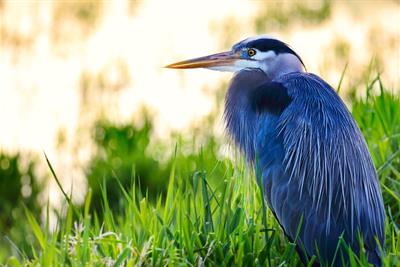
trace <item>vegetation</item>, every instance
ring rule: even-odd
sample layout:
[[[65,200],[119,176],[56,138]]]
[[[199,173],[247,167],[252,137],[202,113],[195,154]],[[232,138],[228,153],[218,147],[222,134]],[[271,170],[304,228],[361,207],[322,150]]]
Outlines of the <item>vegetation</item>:
[[[124,17],[123,4],[113,8],[107,1],[59,1],[53,4],[43,3],[14,3],[0,0],[0,13],[4,20],[0,25],[0,46],[4,51],[3,64],[19,75],[16,84],[6,78],[4,85],[21,93],[23,105],[48,83],[35,83],[24,73],[35,62],[34,76],[41,73],[55,73],[60,63],[68,70],[83,59],[79,71],[80,114],[79,123],[83,125],[76,145],[86,141],[86,131],[91,128],[94,151],[85,170],[88,188],[83,205],[74,204],[61,186],[65,199],[63,208],[57,209],[47,202],[48,178],[57,173],[50,164],[46,174],[40,168],[45,159],[24,151],[12,152],[0,151],[0,266],[131,266],[135,265],[208,266],[216,265],[275,266],[301,266],[293,244],[288,241],[270,211],[264,207],[263,197],[251,168],[239,159],[232,160],[224,155],[226,140],[221,141],[212,132],[226,90],[217,90],[215,110],[198,125],[193,127],[191,135],[173,135],[170,141],[154,141],[152,120],[143,112],[144,122],[140,126],[128,122],[121,124],[103,120],[92,123],[118,106],[119,93],[128,89],[147,89],[136,87],[137,72],[122,54],[101,55],[91,50],[106,61],[92,70],[89,42],[94,42],[101,53],[108,49],[107,39],[116,44],[122,40],[110,36],[109,31],[122,32],[127,24],[132,31],[123,42],[128,43],[143,39],[145,45],[150,43],[149,35],[158,36],[158,31],[164,30],[163,16],[151,19],[158,27],[136,28],[149,13],[143,1],[127,1],[129,19]],[[349,64],[346,88],[352,88],[348,103],[367,141],[380,179],[387,217],[384,266],[400,266],[400,98],[383,85],[379,77],[371,81],[368,76],[371,68],[358,69],[352,56],[372,58],[379,70],[388,73],[391,64],[386,65],[398,50],[397,31],[392,31],[379,11],[383,3],[370,5],[330,1],[295,1],[283,2],[257,1],[248,26],[245,17],[233,15],[222,21],[218,18],[203,17],[211,21],[210,34],[216,35],[222,50],[252,32],[259,34],[272,33],[288,34],[299,28],[328,31],[336,38],[319,52],[326,54],[318,59],[318,73],[328,74]],[[362,27],[356,28],[360,32],[367,32],[368,38],[363,42],[368,51],[364,56],[359,43],[343,34],[350,31],[332,31],[330,24],[338,13],[338,5],[343,6]],[[360,258],[353,256],[351,266],[366,266],[366,259],[362,254]],[[70,90],[71,80],[66,76],[57,83]],[[367,81],[364,98],[357,97],[364,81]],[[60,128],[60,145],[67,140]],[[374,10],[376,20],[371,20],[369,10]],[[360,18],[360,14],[366,10],[367,20]],[[163,47],[159,41],[157,49],[168,49],[169,45]]]
[[[278,2],[268,5],[264,3],[260,2],[260,6],[259,8],[261,12],[254,18],[254,25],[257,32],[269,32],[273,29],[285,30],[296,23],[318,24],[329,18],[331,14],[332,5],[332,1],[328,0],[322,0],[318,4],[314,1],[296,1],[280,3]]]
[[[39,215],[41,210],[38,198],[44,181],[42,177],[37,177],[35,173],[36,161],[32,158],[27,158],[27,155],[23,155],[19,153],[8,154],[4,152],[0,154],[0,239],[0,263],[10,255],[10,251],[17,248],[24,251],[29,251],[30,243],[34,239],[27,238],[31,230],[30,226],[25,223],[21,223],[25,218],[24,207],[28,209],[34,214]]]
[[[12,256],[4,258],[8,266],[55,266],[64,265],[81,266],[85,265],[128,266],[138,265],[161,266],[165,265],[176,266],[212,265],[233,266],[295,266],[300,264],[294,245],[285,238],[277,222],[270,211],[264,208],[262,194],[251,170],[240,160],[233,161],[218,155],[220,143],[212,136],[208,136],[201,149],[195,148],[181,138],[173,154],[160,161],[149,149],[152,125],[148,120],[141,128],[127,125],[114,125],[104,122],[96,125],[94,135],[98,150],[88,169],[89,189],[83,207],[77,207],[71,204],[68,195],[64,211],[60,211],[57,226],[52,232],[49,227],[49,207],[47,207],[47,220],[42,224],[39,219],[39,213],[26,206],[24,215],[19,218],[30,222],[27,236],[33,235],[35,239],[13,240],[14,251]],[[352,97],[352,112],[366,138],[380,178],[387,213],[385,255],[384,266],[398,266],[400,262],[400,150],[399,146],[400,132],[400,98],[385,90],[379,77],[366,86],[366,98]],[[365,255],[358,257],[352,254],[351,266],[367,266]],[[157,151],[168,156],[164,145],[158,144]]]

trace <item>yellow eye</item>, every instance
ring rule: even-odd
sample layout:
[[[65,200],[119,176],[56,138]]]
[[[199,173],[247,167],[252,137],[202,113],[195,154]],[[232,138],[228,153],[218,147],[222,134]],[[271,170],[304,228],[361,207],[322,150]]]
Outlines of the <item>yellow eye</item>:
[[[247,52],[248,56],[251,57],[255,55],[256,53],[257,52],[253,49],[248,49]]]

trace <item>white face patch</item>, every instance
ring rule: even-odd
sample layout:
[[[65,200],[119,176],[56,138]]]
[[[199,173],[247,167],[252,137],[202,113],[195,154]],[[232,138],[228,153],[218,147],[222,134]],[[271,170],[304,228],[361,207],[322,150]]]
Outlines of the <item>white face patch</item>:
[[[247,68],[258,68],[263,69],[263,67],[264,67],[262,63],[256,60],[252,60],[240,59],[236,61],[234,65],[226,66],[217,66],[209,67],[208,69],[212,70],[230,72],[237,72]]]
[[[208,67],[207,69],[218,71],[227,72],[236,72],[241,70],[242,69],[234,65],[231,66],[218,66]]]
[[[253,49],[257,52],[256,53],[253,57],[250,58],[257,60],[264,60],[269,58],[273,58],[277,56],[277,54],[273,51],[262,52],[256,49]]]
[[[248,60],[244,59],[242,60],[238,60],[235,62],[235,66],[240,70],[247,68],[260,68],[261,64],[262,63],[256,60]]]

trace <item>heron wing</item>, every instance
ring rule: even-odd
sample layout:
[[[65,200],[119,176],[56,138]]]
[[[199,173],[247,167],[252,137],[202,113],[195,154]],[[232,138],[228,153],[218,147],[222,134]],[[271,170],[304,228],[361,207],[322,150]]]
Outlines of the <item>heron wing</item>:
[[[257,89],[259,97],[255,103],[255,108],[258,112],[256,136],[256,166],[263,178],[266,200],[288,236],[293,240],[297,238],[297,244],[304,248],[308,255],[316,255],[330,262],[334,255],[339,237],[343,234],[344,239],[357,253],[359,249],[358,231],[364,238],[365,248],[372,254],[378,253],[376,238],[383,244],[384,234],[384,209],[378,179],[365,141],[347,108],[331,87],[315,75],[303,73],[292,73],[283,76],[278,80],[264,84]],[[284,105],[282,109],[271,108],[269,97]],[[282,92],[274,92],[271,88]],[[300,234],[295,237],[298,229]]]

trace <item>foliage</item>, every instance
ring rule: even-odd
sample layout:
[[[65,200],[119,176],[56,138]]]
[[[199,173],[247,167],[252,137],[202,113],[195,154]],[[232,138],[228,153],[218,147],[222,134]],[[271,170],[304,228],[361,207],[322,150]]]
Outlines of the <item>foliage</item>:
[[[38,177],[35,176],[35,169],[36,163],[33,159],[27,160],[19,153],[12,154],[4,152],[0,154],[0,239],[0,259],[4,258],[17,248],[12,246],[13,242],[19,246],[19,249],[29,252],[29,248],[28,243],[24,241],[29,239],[30,226],[20,221],[24,219],[24,207],[28,208],[33,213],[38,214],[41,210],[37,199],[41,189],[41,183],[38,182]]]
[[[130,165],[125,166],[128,170],[116,172],[116,177],[102,185],[100,197],[95,197],[95,187],[88,192],[82,211],[68,205],[65,218],[60,218],[56,230],[50,234],[47,222],[43,228],[33,214],[27,211],[26,216],[36,239],[32,244],[33,256],[17,255],[10,257],[7,262],[10,266],[31,265],[51,266],[66,265],[79,266],[86,265],[131,266],[135,265],[208,266],[216,265],[227,266],[295,266],[300,264],[293,244],[286,240],[277,222],[268,209],[263,209],[262,195],[251,171],[241,162],[234,166],[230,160],[217,158],[218,144],[215,140],[198,152],[180,140],[176,150],[161,163],[155,164],[147,149],[150,142],[150,125],[145,123],[143,127],[133,130],[126,126],[114,127],[108,124],[101,144],[106,156],[100,164],[111,164],[116,154],[111,143],[126,151],[119,156],[127,156],[132,165],[143,159],[150,159],[149,168],[168,170],[168,184],[164,193],[154,193],[150,190],[140,190],[138,180],[143,180],[138,171],[132,172]],[[365,99],[353,99],[353,113],[367,139],[380,179],[387,212],[385,266],[396,266],[400,265],[399,194],[399,114],[400,106],[399,97],[389,93],[382,88],[376,96],[369,92]],[[365,255],[358,257],[350,253],[352,266],[367,266]],[[101,200],[101,218],[90,203],[97,201]],[[112,207],[112,193],[118,196],[118,210]],[[139,145],[129,137],[129,131],[144,144]],[[121,140],[110,142],[114,137]],[[122,180],[119,175],[127,175]],[[144,189],[144,181],[140,186]]]
[[[254,21],[256,32],[262,33],[271,31],[272,29],[277,30],[287,29],[294,24],[301,23],[318,24],[328,19],[331,14],[332,6],[332,0],[324,0],[317,3],[314,1],[293,1],[269,3],[267,6],[264,2],[260,2],[259,10],[261,11],[259,15],[257,15]]]
[[[379,76],[372,83],[367,86],[367,91],[366,98],[362,99],[356,99],[353,94],[352,108],[354,116],[367,141],[373,160],[378,171],[383,189],[385,204],[388,214],[396,218],[395,223],[400,224],[400,136],[400,97],[386,92]],[[373,88],[378,89],[378,94],[373,94]]]
[[[96,145],[96,150],[87,170],[87,178],[93,197],[91,204],[100,215],[103,212],[102,193],[102,187],[106,187],[108,195],[108,204],[113,210],[123,205],[121,196],[120,185],[126,190],[132,186],[132,181],[135,180],[135,186],[142,189],[142,193],[147,195],[150,201],[155,201],[159,194],[166,194],[168,179],[174,159],[179,162],[178,170],[186,176],[181,179],[186,179],[196,171],[197,163],[201,150],[194,148],[194,145],[178,136],[176,137],[182,149],[175,151],[175,157],[172,157],[174,151],[168,151],[162,143],[155,141],[152,137],[152,125],[150,119],[146,118],[142,126],[136,126],[131,123],[117,125],[107,121],[100,121],[95,124],[93,138]],[[214,164],[217,162],[217,152],[218,146],[214,136],[208,136],[201,145],[207,150],[203,164],[207,170],[213,171],[210,177],[210,181],[216,181],[224,171],[223,166]]]
[[[150,191],[152,195],[162,191],[165,186],[165,178],[168,174],[167,168],[147,154],[147,148],[150,142],[151,126],[150,122],[146,120],[143,126],[136,128],[132,125],[128,124],[124,125],[114,125],[108,122],[98,122],[94,129],[94,134],[93,138],[96,144],[96,149],[95,156],[90,162],[87,174],[89,185],[92,190],[94,199],[92,203],[97,211],[101,211],[102,207],[100,201],[95,201],[101,199],[102,193],[100,188],[104,182],[107,187],[109,194],[108,200],[111,207],[114,208],[118,205],[118,201],[121,199],[119,194],[120,189],[116,179],[125,188],[130,186],[133,178],[137,176],[144,188]]]

